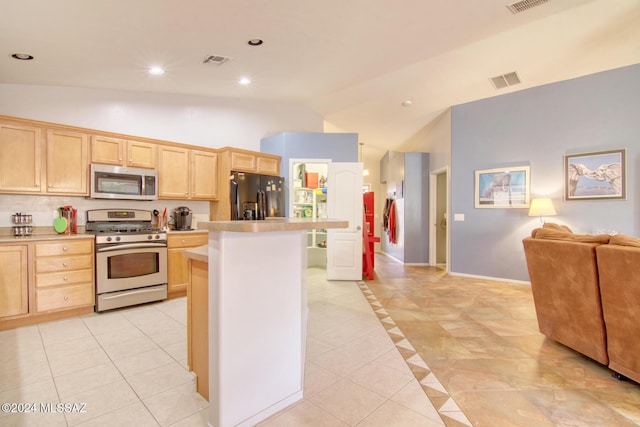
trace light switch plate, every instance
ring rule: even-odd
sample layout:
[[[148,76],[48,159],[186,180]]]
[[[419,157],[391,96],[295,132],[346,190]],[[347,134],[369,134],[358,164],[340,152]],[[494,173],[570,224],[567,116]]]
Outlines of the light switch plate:
[[[454,221],[464,221],[465,219],[465,215],[463,214],[454,214]]]

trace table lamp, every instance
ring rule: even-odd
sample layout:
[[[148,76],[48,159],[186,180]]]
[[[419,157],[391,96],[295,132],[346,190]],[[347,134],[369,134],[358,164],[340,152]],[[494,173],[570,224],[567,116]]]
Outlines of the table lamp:
[[[528,216],[539,216],[542,224],[545,222],[543,217],[556,215],[556,211],[550,198],[535,198],[531,199],[529,213],[528,211]]]

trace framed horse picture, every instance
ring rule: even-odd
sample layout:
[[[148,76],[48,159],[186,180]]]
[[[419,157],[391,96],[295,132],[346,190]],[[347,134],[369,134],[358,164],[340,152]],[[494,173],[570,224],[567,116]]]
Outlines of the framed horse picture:
[[[530,201],[530,166],[517,166],[496,169],[478,170],[475,171],[475,208],[528,208]]]
[[[614,150],[566,155],[564,156],[565,194],[565,200],[608,199],[626,199],[626,149],[621,149]]]

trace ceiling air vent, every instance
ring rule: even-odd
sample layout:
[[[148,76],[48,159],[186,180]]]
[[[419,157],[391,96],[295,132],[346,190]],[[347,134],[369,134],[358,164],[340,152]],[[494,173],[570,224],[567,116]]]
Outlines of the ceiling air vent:
[[[520,83],[521,81],[519,77],[515,71],[510,73],[490,78],[490,80],[496,89],[500,89]]]
[[[202,63],[205,64],[221,65],[226,62],[232,58],[219,55],[208,55],[203,59]]]
[[[514,14],[522,12],[527,10],[541,5],[548,2],[550,0],[522,0],[505,6]]]

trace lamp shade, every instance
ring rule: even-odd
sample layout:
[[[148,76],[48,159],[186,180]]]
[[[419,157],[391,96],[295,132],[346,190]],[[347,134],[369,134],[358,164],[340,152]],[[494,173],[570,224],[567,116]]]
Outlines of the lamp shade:
[[[550,198],[535,198],[531,200],[530,207],[528,214],[530,216],[540,216],[538,217],[556,215],[556,211]]]

